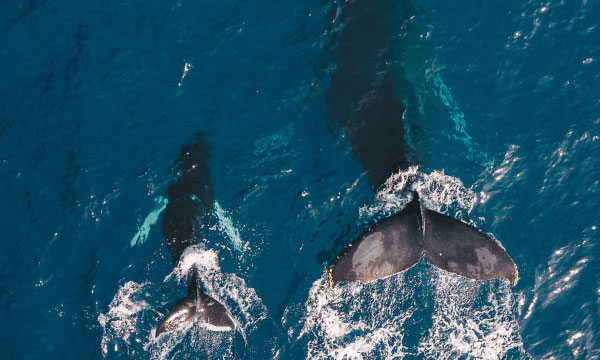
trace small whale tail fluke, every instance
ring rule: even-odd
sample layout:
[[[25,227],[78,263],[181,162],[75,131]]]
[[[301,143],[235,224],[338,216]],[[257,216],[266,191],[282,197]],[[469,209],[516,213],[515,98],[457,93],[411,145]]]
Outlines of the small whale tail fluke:
[[[188,281],[188,291],[186,297],[179,301],[160,322],[155,331],[155,337],[158,337],[160,334],[173,331],[190,323],[198,321],[205,325],[209,330],[218,331],[235,331],[235,325],[233,318],[227,309],[215,299],[204,293],[200,290],[195,271]]]
[[[518,281],[518,271],[516,265],[501,245],[476,228],[461,221],[428,209],[422,206],[418,194],[414,191],[414,197],[403,210],[379,222],[356,239],[340,254],[328,271],[327,277],[330,288],[342,281],[355,281],[368,282],[383,278],[405,270],[415,265],[424,254],[429,263],[446,271],[452,272],[471,279],[484,280],[498,278],[507,278],[514,286]]]

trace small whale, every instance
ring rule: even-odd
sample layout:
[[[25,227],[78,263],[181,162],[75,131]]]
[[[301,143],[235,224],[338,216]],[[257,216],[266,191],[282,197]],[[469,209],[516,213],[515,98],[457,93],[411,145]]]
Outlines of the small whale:
[[[364,168],[371,186],[376,191],[391,175],[411,166],[412,155],[407,152],[406,130],[404,122],[406,107],[398,95],[401,91],[410,92],[412,87],[408,81],[402,80],[397,69],[392,68],[390,24],[401,20],[389,18],[394,6],[405,6],[392,1],[348,0],[335,22],[341,24],[332,44],[334,68],[326,95],[330,119],[342,129],[351,144],[354,159]],[[423,207],[419,199],[419,194],[415,192],[412,201],[401,211],[383,220],[361,235],[339,254],[329,269],[327,275],[329,287],[343,281],[358,281],[367,282],[383,278],[410,268],[423,256],[434,266],[473,279],[483,280],[497,278],[507,278],[514,286],[518,280],[518,271],[516,265],[501,245],[470,225]]]
[[[175,266],[179,262],[184,251],[188,247],[195,244],[207,226],[214,201],[214,196],[208,170],[209,146],[202,133],[198,133],[194,143],[184,147],[176,161],[176,170],[177,178],[167,191],[168,202],[163,216],[162,229],[170,253]],[[155,337],[167,332],[172,331],[192,322],[200,322],[209,329],[217,331],[234,331],[236,327],[232,316],[225,306],[210,296],[201,291],[198,280],[197,269],[193,267],[187,275],[188,294],[175,305],[161,321],[156,328]]]

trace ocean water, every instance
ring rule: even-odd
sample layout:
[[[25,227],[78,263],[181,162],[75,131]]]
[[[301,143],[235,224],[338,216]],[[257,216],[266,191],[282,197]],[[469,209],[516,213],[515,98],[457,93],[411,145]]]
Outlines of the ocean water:
[[[0,3],[0,190],[2,228],[0,259],[0,347],[3,359],[89,358],[375,359],[600,359],[600,58],[600,2],[591,0],[507,1],[401,0],[394,2],[389,33],[394,65],[412,85],[406,100],[407,140],[420,158],[413,167],[391,176],[380,190],[373,192],[342,131],[329,119],[325,96],[335,64],[331,63],[332,43],[344,24],[339,21],[344,1],[76,1],[8,0]],[[410,177],[427,206],[471,223],[499,240],[519,267],[520,281],[514,288],[506,280],[473,281],[432,268],[424,261],[402,274],[368,284],[350,284],[328,290],[323,274],[338,252],[371,224],[402,208],[408,199],[402,188]],[[173,180],[172,165],[180,149],[203,130],[211,144],[210,174],[216,198],[212,223],[205,242],[189,250],[174,270],[159,226],[166,190]],[[182,273],[195,264],[205,289],[228,306],[240,327],[234,335],[212,332],[197,324],[156,340],[152,334],[159,320],[185,292]]]

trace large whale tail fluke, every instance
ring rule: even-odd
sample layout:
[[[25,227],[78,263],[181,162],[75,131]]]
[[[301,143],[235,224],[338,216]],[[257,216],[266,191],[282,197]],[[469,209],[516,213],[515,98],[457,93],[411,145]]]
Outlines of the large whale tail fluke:
[[[403,210],[379,222],[356,239],[339,255],[328,271],[327,277],[330,288],[342,281],[354,281],[369,282],[389,276],[405,270],[415,265],[424,254],[429,263],[446,271],[452,272],[471,279],[484,280],[498,278],[507,278],[514,286],[518,281],[518,271],[516,265],[501,245],[476,228],[461,221],[428,209],[422,206],[418,193],[414,192],[414,197]]]
[[[223,305],[213,298],[200,290],[195,270],[188,281],[188,291],[186,297],[179,301],[160,322],[155,331],[155,337],[158,337],[160,334],[173,331],[190,323],[198,321],[211,330],[216,331],[235,331],[235,325],[233,318],[227,309]]]

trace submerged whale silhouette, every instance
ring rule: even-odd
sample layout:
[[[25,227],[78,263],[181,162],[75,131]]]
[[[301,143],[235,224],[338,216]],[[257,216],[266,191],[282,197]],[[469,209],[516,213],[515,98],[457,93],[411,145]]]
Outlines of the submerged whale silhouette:
[[[334,69],[326,96],[331,118],[344,132],[351,144],[354,158],[365,170],[371,185],[375,191],[393,174],[408,167],[411,159],[407,154],[403,116],[406,110],[398,95],[398,75],[391,66],[391,53],[388,29],[391,20],[389,16],[397,2],[388,1],[351,0],[346,2],[336,21],[343,25],[334,38]],[[473,279],[507,278],[514,285],[518,280],[518,271],[516,265],[501,245],[470,225],[423,207],[415,191],[412,201],[401,211],[381,221],[360,236],[341,252],[328,270],[328,283],[331,287],[342,281],[373,281],[405,270],[416,264],[423,254],[433,266]]]
[[[208,170],[209,146],[202,133],[198,133],[194,144],[185,146],[176,161],[177,180],[167,189],[168,202],[163,217],[162,228],[170,254],[175,265],[179,262],[184,251],[188,247],[196,243],[202,232],[208,225],[210,214],[214,201],[214,196]],[[188,291],[186,296],[175,305],[161,321],[156,329],[155,336],[174,330],[190,322],[198,321],[206,325],[209,329],[219,331],[235,331],[235,325],[232,317],[228,310],[218,301],[201,291],[197,278],[196,269],[192,268],[187,275]]]

